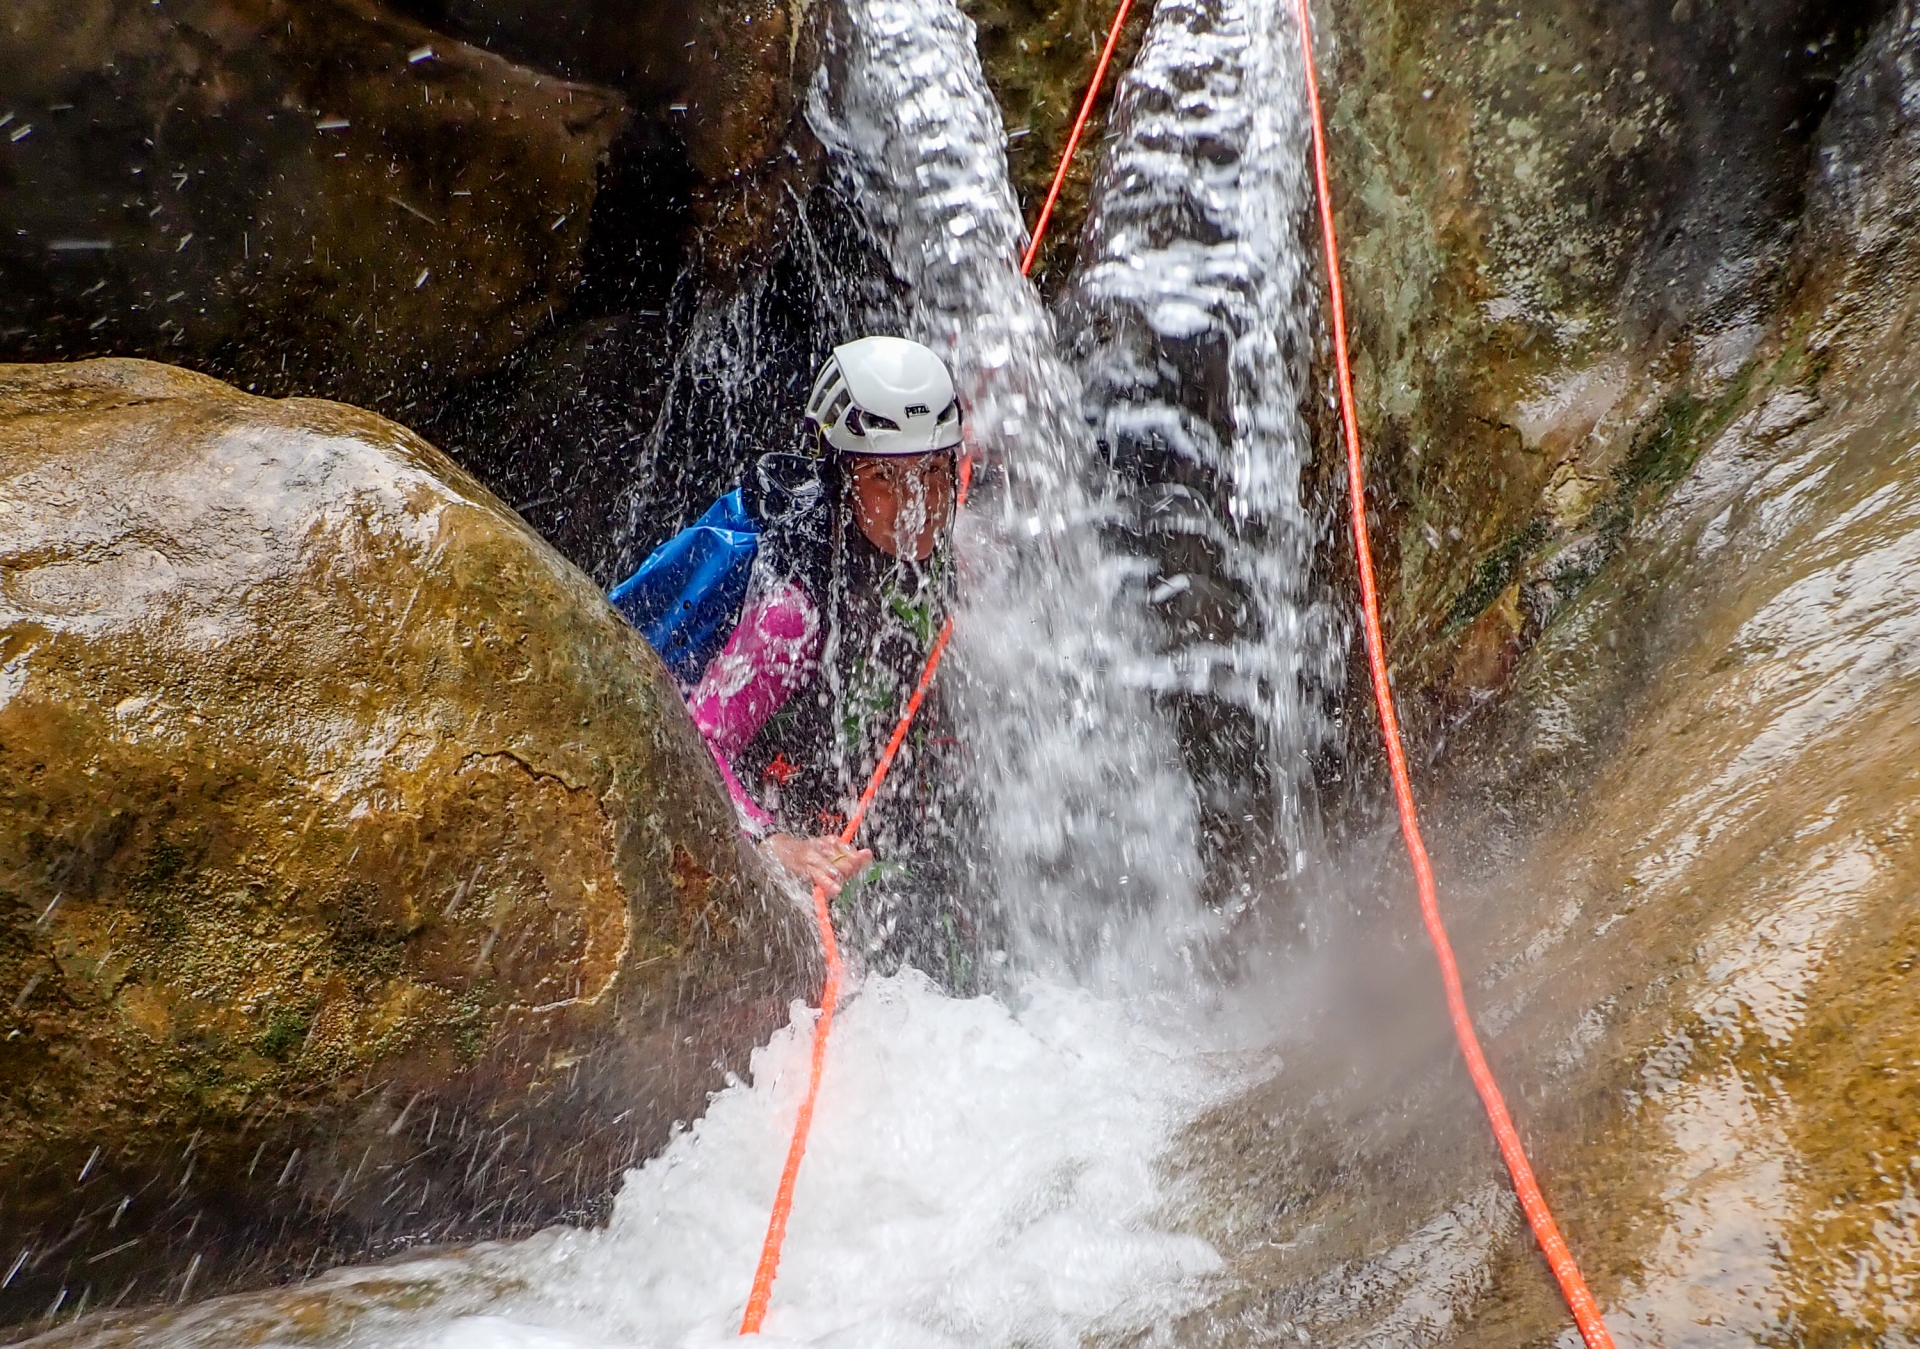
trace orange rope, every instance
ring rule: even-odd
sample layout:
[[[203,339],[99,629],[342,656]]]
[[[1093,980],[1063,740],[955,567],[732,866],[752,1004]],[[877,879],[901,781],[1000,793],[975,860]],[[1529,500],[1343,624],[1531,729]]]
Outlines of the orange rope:
[[[813,892],[814,915],[826,964],[820,1011],[814,1029],[808,1085],[795,1124],[741,1328],[741,1335],[760,1333],[780,1260],[798,1172],[803,1159],[821,1079],[828,1035],[835,1011],[843,968],[824,888],[816,885]],[[1021,263],[1022,276],[1030,272],[1119,39],[1132,0],[1121,0],[1091,81]],[[850,845],[882,785],[929,690],[953,631],[953,619],[949,617],[937,636],[920,677],[854,811],[839,836],[841,845]],[[972,460],[962,457],[956,507],[964,505],[971,479]]]
[[[1593,1297],[1547,1205],[1472,1024],[1454,955],[1439,912],[1437,889],[1417,817],[1397,714],[1389,686],[1364,500],[1365,484],[1348,349],[1344,291],[1330,197],[1324,125],[1313,55],[1308,0],[1297,0],[1306,85],[1311,109],[1315,174],[1330,288],[1336,362],[1348,470],[1351,519],[1361,587],[1365,640],[1399,821],[1416,880],[1423,922],[1436,951],[1453,1028],[1524,1212],[1558,1282],[1588,1349],[1614,1349]],[[769,1302],[816,1102],[843,969],[824,888],[815,885],[814,914],[827,968],[814,1032],[808,1085],[796,1121],[741,1329],[742,1335],[759,1333]],[[1122,0],[1021,263],[1022,275],[1030,272],[1119,39],[1132,0]],[[850,845],[882,785],[929,690],[954,628],[950,616],[936,639],[919,680],[839,840]],[[964,504],[971,476],[972,460],[963,458],[957,504]]]
[[[826,966],[819,1013],[814,1029],[807,1089],[798,1112],[741,1327],[741,1335],[759,1334],[766,1313],[779,1264],[799,1168],[804,1157],[823,1069],[828,1037],[837,1003],[843,969],[825,889],[817,883],[812,893],[814,916]],[[953,632],[953,620],[949,616],[937,636],[921,674],[853,812],[838,837],[842,846],[850,846],[885,780],[934,679]],[[962,457],[956,507],[964,504],[970,486],[972,461]]]
[[[1588,1349],[1614,1349],[1612,1340],[1578,1266],[1547,1205],[1470,1018],[1456,961],[1439,910],[1436,885],[1417,817],[1401,733],[1389,683],[1365,510],[1362,456],[1349,360],[1344,294],[1330,195],[1324,125],[1313,55],[1308,0],[1297,0],[1307,89],[1312,118],[1316,181],[1331,298],[1334,345],[1348,473],[1351,523],[1360,579],[1366,648],[1401,831],[1415,875],[1422,918],[1437,957],[1453,1029],[1527,1219],[1561,1289]]]
[[[822,1074],[827,1040],[837,1002],[843,968],[825,890],[817,883],[813,890],[814,915],[826,963],[820,1010],[814,1029],[808,1086],[798,1114],[742,1325],[742,1335],[758,1333],[768,1307],[780,1257],[799,1167],[803,1159]],[[936,640],[920,678],[861,797],[838,839],[843,846],[851,844],[882,784],[929,689],[953,630],[950,617]]]
[[[1030,273],[1086,124],[1094,107],[1130,7],[1131,0],[1121,0],[1099,59],[1043,205],[1035,224],[1029,244],[1021,263],[1022,275]]]
[[[813,890],[814,916],[825,956],[826,975],[821,994],[821,1006],[814,1028],[808,1085],[795,1124],[741,1328],[741,1335],[758,1334],[767,1310],[780,1258],[799,1168],[803,1158],[822,1075],[826,1046],[838,997],[842,965],[824,887],[816,884]],[[857,815],[840,837],[843,844],[850,842]]]
[[[795,1124],[741,1327],[741,1335],[760,1333],[780,1260],[797,1177],[805,1151],[823,1069],[827,1041],[837,1000],[843,968],[824,889],[816,884],[813,894],[814,915],[826,963],[820,1010],[814,1029],[808,1085]],[[1022,276],[1030,272],[1118,41],[1132,0],[1121,0],[1101,55],[1021,263]],[[884,781],[933,680],[954,628],[950,616],[938,634],[922,673],[853,813],[838,838],[843,845],[850,845]],[[971,479],[972,459],[962,458],[956,506],[964,505]]]

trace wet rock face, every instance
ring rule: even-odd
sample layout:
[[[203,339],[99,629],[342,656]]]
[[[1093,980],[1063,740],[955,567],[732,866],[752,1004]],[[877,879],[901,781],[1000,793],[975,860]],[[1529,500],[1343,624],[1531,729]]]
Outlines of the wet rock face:
[[[683,148],[692,176],[690,191],[699,249],[712,276],[723,276],[746,261],[762,262],[780,245],[773,223],[786,207],[785,185],[806,182],[790,143],[800,131],[804,95],[818,55],[815,6],[772,0],[655,0],[640,6],[608,0],[569,0],[557,5],[527,6],[508,0],[408,0],[403,6],[437,28],[531,65],[622,90],[642,118],[655,122]]]
[[[1440,721],[1468,712],[1506,688],[1524,653],[1726,421],[1765,325],[1781,306],[1806,206],[1814,143],[1841,75],[1891,8],[1889,0],[1610,1],[1597,5],[1456,0],[1412,8],[1334,0],[1315,9],[1363,415],[1393,647],[1405,692],[1422,692]],[[1043,193],[1111,9],[1065,6],[1041,15],[1010,4],[971,0],[985,66],[1013,134],[1008,154],[1030,216]],[[1068,271],[1095,155],[1070,178],[1064,214],[1041,270]]]
[[[603,505],[629,493],[664,447],[669,478],[686,458],[709,499],[710,428],[674,407],[675,355],[805,247],[797,224],[820,158],[801,116],[825,7],[760,0],[661,0],[638,9],[588,0],[534,7],[479,0],[325,0],[316,6],[227,0],[90,0],[79,8],[34,0],[0,17],[11,59],[0,74],[0,162],[0,360],[141,356],[194,367],[261,394],[326,396],[368,407],[424,432],[595,574],[629,565],[673,529],[682,501],[645,495],[610,548]],[[737,360],[762,361],[748,336]],[[605,369],[578,375],[583,352]]]
[[[1819,133],[1838,80],[1890,6],[1882,0],[1837,5],[1775,0],[1731,5],[1645,0],[1579,6],[1450,3],[1409,10],[1339,2],[1319,10],[1321,63],[1328,96],[1335,188],[1353,308],[1357,369],[1389,580],[1394,649],[1408,689],[1421,684],[1452,715],[1503,689],[1520,656],[1727,421],[1765,326],[1783,302]]]
[[[528,70],[358,0],[302,5],[211,0],[153,5],[139,0],[12,4],[4,20],[10,57],[0,75],[0,115],[12,114],[0,160],[1,351],[19,360],[113,353],[192,363],[259,390],[317,392],[412,418],[453,387],[497,365],[566,304],[579,278],[603,157],[628,116],[619,94]]]
[[[1920,1009],[1911,992],[1920,927],[1920,440],[1920,5],[1902,0],[1840,74],[1808,150],[1796,225],[1737,371],[1712,384],[1638,387],[1662,431],[1639,444],[1650,468],[1585,566],[1549,577],[1565,594],[1525,648],[1466,645],[1502,693],[1448,743],[1422,789],[1446,907],[1474,1015],[1557,1217],[1622,1344],[1896,1344],[1913,1333],[1916,1242],[1913,1098],[1920,1079]],[[1394,838],[1381,881],[1344,896],[1357,915],[1307,968],[1329,988],[1270,1081],[1194,1128],[1183,1159],[1205,1190],[1200,1223],[1236,1264],[1230,1292],[1184,1329],[1186,1343],[1463,1344],[1488,1349],[1568,1341],[1567,1314],[1528,1236],[1445,1027]],[[1512,583],[1471,624],[1521,629],[1541,575],[1526,562],[1562,525],[1550,518],[1521,550]],[[1516,782],[1562,806],[1513,829]],[[1621,509],[1588,501],[1563,477],[1564,513]]]
[[[562,1217],[592,1217],[627,1166],[648,1155],[813,983],[807,927],[746,854],[711,764],[658,660],[583,577],[432,447],[380,418],[329,402],[254,400],[208,378],[137,361],[0,368],[0,1161],[0,1223],[19,1262],[0,1302],[10,1320],[120,1296],[132,1303],[276,1278],[426,1240],[513,1233]]]
[[[1029,224],[1037,219],[1117,6],[1104,0],[1073,0],[1042,6],[1029,0],[961,0],[959,7],[977,26],[983,67],[1001,109],[1007,133],[1008,173]],[[1114,86],[1133,60],[1152,15],[1153,5],[1139,2],[1132,7],[1099,103],[1089,120],[1032,275],[1048,295],[1062,289],[1075,265]]]

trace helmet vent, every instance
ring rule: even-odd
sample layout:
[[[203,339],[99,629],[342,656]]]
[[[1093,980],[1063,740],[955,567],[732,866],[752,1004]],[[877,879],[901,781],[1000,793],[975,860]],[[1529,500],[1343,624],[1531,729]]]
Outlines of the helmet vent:
[[[845,423],[847,429],[851,434],[864,437],[869,430],[878,431],[899,431],[899,423],[883,415],[855,406],[848,410]]]

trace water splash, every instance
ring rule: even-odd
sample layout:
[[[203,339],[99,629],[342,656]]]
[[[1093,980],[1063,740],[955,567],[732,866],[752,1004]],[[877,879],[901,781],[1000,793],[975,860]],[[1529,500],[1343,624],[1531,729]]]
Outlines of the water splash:
[[[822,1099],[763,1344],[797,1346],[1026,1346],[1073,1349],[1094,1339],[1132,1341],[1198,1305],[1221,1262],[1214,1248],[1168,1222],[1169,1189],[1154,1162],[1181,1121],[1213,1102],[1233,1079],[1209,1059],[1210,1034],[1163,1007],[1122,1007],[1080,991],[1030,984],[1017,1012],[995,998],[953,999],[915,972],[868,980],[835,1024],[831,1086]],[[553,1228],[526,1240],[442,1251],[388,1264],[333,1272],[298,1288],[218,1298],[78,1341],[101,1349],[331,1346],[335,1349],[690,1349],[739,1343],[737,1328],[810,1056],[805,1010],[753,1058],[752,1083],[734,1082],[659,1156],[631,1174],[604,1229]]]

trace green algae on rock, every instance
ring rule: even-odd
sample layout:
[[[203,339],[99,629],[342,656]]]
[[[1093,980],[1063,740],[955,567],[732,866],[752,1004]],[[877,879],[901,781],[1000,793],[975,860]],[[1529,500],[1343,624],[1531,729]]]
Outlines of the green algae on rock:
[[[1406,8],[1334,0],[1317,6],[1336,203],[1351,297],[1355,367],[1375,495],[1391,643],[1403,693],[1429,692],[1449,715],[1501,692],[1520,655],[1743,404],[1752,355],[1782,301],[1819,125],[1841,74],[1890,4],[1875,0],[1836,5],[1777,0],[1741,7],[1612,0],[1605,5],[1449,3]],[[1521,625],[1493,612],[1517,582]]]
[[[4,1295],[8,1320],[43,1312],[66,1289],[66,1305],[212,1292],[430,1240],[505,1234],[599,1211],[625,1168],[653,1151],[814,983],[814,954],[804,916],[771,888],[740,836],[710,760],[658,659],[583,576],[428,444],[376,416],[324,401],[254,399],[206,377],[134,360],[0,369],[0,1098],[0,1223],[24,1255]]]

